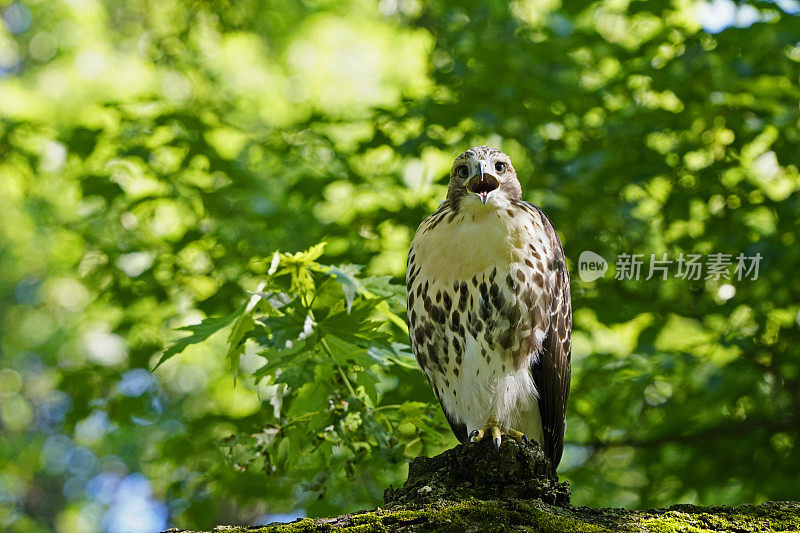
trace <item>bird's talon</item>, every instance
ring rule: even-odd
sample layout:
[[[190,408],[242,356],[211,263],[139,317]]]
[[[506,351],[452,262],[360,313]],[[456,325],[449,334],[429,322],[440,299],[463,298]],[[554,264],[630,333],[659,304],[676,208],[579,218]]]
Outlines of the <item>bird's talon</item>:
[[[500,428],[496,425],[492,425],[491,428],[492,439],[495,449],[499,450],[501,442],[502,437],[501,436],[501,432]]]
[[[530,439],[523,433],[517,430],[511,429],[503,432],[500,427],[494,419],[490,419],[482,429],[476,429],[470,432],[468,437],[468,441],[474,443],[481,442],[485,437],[490,437],[495,450],[499,450],[502,443],[503,436],[509,437],[521,445],[528,447],[531,443]]]

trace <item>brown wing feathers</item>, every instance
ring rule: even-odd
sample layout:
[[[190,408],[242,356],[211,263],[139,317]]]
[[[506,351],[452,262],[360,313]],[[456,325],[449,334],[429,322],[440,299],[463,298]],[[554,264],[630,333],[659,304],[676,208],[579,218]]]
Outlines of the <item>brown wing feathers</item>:
[[[554,471],[560,461],[563,449],[566,406],[569,393],[570,379],[571,336],[572,319],[569,278],[562,247],[559,239],[546,215],[539,210],[551,240],[551,249],[555,252],[549,267],[556,271],[556,281],[550,292],[549,325],[543,345],[542,352],[531,369],[539,396],[539,407],[544,433],[544,445],[545,452],[552,462]]]

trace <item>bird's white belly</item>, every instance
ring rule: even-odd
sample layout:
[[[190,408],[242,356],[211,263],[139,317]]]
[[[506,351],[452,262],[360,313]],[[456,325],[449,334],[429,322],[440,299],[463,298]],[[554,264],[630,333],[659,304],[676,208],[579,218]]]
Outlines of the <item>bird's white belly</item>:
[[[489,418],[493,417],[504,430],[515,429],[540,442],[543,436],[541,420],[537,400],[538,396],[528,364],[517,370],[503,364],[504,356],[500,353],[490,353],[486,359],[482,356],[480,343],[468,333],[461,370],[458,377],[454,377],[456,390],[463,391],[460,397],[453,397],[446,400],[448,406],[452,405],[453,413],[462,418],[466,425],[468,435],[472,430],[482,428]]]

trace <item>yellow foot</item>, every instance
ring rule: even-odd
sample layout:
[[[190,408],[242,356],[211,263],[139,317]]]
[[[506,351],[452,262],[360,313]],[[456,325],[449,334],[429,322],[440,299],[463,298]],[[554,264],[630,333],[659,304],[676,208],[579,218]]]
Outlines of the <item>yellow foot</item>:
[[[527,445],[529,444],[529,440],[525,434],[519,431],[513,429],[509,429],[505,434],[517,442],[521,444]]]
[[[479,442],[490,436],[496,450],[499,450],[503,435],[525,445],[529,445],[529,440],[525,434],[517,430],[511,429],[503,433],[495,420],[491,417],[482,429],[473,430],[469,436],[470,442]]]

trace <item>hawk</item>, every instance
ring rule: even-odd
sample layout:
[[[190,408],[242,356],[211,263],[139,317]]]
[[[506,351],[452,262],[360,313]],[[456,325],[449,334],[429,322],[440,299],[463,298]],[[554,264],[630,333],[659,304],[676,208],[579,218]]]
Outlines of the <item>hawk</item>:
[[[540,208],[521,199],[521,187],[508,154],[487,146],[474,146],[457,157],[452,167],[446,201],[418,227],[409,251],[407,267],[407,306],[412,350],[436,394],[455,435],[462,443],[490,438],[498,449],[503,434],[527,443],[528,436],[538,441],[556,469],[562,455],[566,404],[569,392],[572,319],[569,276],[561,243],[548,217]]]

